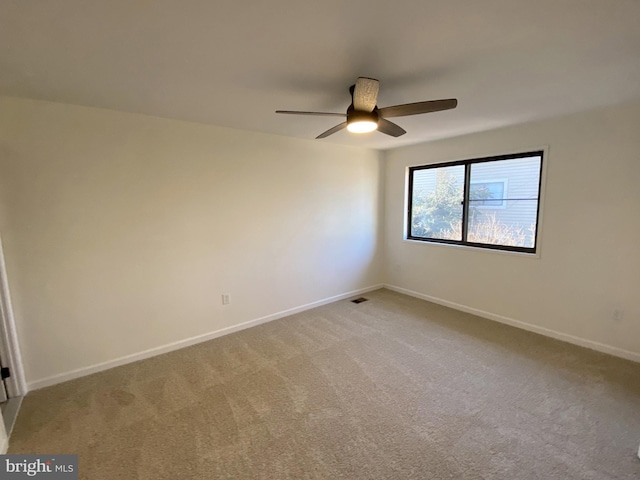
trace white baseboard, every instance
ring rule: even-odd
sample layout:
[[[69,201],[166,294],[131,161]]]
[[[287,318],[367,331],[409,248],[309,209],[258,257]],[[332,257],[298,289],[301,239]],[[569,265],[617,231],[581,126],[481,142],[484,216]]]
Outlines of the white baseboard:
[[[478,316],[549,337],[569,343],[640,363],[640,353],[630,351],[597,342],[524,322],[507,317],[435,297],[410,290],[392,285],[385,284],[384,287],[391,290],[424,300]]]
[[[282,311],[208,333],[185,339],[168,344],[100,363],[28,382],[28,390],[35,390],[67,381],[137,361],[173,351],[210,340],[242,330],[278,319],[308,310],[357,295],[382,288],[385,285],[379,284],[327,298],[304,305]]]

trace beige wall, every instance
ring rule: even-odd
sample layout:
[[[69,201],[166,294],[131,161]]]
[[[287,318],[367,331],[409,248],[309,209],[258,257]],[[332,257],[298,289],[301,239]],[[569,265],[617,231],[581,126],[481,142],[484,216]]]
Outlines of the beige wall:
[[[112,360],[381,283],[381,254],[383,174],[381,155],[374,151],[97,109],[17,99],[0,98],[0,193],[2,201],[2,236],[27,381],[38,386],[44,379]],[[231,305],[221,305],[221,293],[231,294]]]
[[[640,151],[640,105],[628,105],[399,149],[386,152],[386,283],[447,303],[490,314],[508,321],[523,322],[536,330],[574,341],[584,339],[584,343],[621,355],[640,360]],[[549,146],[542,229],[540,258],[458,247],[403,241],[405,187],[405,174],[408,166],[534,149],[543,146]],[[614,308],[624,309],[623,321],[613,321],[612,314]]]

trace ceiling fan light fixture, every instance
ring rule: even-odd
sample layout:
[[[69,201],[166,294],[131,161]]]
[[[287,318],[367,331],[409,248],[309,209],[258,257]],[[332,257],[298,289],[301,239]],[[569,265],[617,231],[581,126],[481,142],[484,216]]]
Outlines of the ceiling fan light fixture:
[[[378,115],[374,112],[366,112],[353,110],[348,113],[347,126],[348,131],[355,133],[364,133],[371,132],[377,129],[378,125]]]
[[[350,132],[355,133],[366,133],[371,132],[377,129],[377,122],[370,120],[359,120],[347,124],[347,128]]]

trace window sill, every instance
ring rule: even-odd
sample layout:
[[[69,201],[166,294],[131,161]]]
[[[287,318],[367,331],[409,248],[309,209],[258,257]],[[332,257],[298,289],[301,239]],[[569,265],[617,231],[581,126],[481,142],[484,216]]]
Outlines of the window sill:
[[[479,247],[468,245],[463,245],[415,240],[404,237],[403,242],[422,245],[440,247],[460,249],[492,254],[508,255],[531,259],[539,259],[541,258],[539,245],[537,253],[519,252],[488,248]]]

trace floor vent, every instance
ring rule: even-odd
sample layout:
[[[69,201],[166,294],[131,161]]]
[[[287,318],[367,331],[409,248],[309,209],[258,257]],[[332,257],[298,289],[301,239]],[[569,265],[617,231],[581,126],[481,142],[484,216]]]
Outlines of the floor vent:
[[[361,298],[358,298],[350,301],[353,303],[357,304],[368,301],[368,299],[363,297],[359,297]]]

